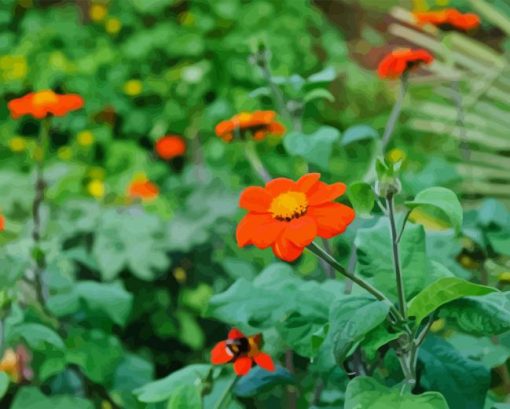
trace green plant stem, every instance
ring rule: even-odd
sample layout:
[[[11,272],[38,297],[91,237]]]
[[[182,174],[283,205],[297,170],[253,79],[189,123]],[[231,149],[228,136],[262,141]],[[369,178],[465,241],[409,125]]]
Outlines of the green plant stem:
[[[409,209],[406,213],[404,217],[400,231],[397,237],[397,243],[400,243],[401,239],[405,229],[407,223],[409,218],[412,211],[412,209]]]
[[[397,121],[401,113],[404,99],[407,92],[408,84],[408,74],[404,73],[401,77],[400,82],[400,89],[399,94],[395,103],[392,109],[390,116],[386,125],[382,139],[381,148],[383,154],[390,140],[394,130]]]
[[[215,404],[214,409],[222,409],[224,406],[227,400],[235,385],[239,379],[240,378],[236,376],[232,378],[232,379],[225,389],[223,393]]]
[[[245,150],[244,150],[246,157],[252,168],[257,174],[265,183],[272,179],[269,173],[263,164],[258,155],[255,145],[254,141],[246,141],[245,146]]]
[[[390,230],[392,245],[393,261],[396,279],[397,288],[399,303],[399,310],[405,321],[407,321],[407,309],[403,276],[401,269],[400,257],[399,253],[397,229],[396,227],[394,203],[394,198],[391,193],[386,199],[387,203],[388,215],[390,223]]]
[[[324,260],[340,273],[364,289],[375,297],[375,298],[388,304],[390,308],[390,313],[398,320],[396,321],[404,322],[403,316],[400,313],[394,306],[392,302],[381,292],[367,282],[349,272],[340,264],[323,249],[315,243],[313,241],[308,247],[309,250],[317,256]]]

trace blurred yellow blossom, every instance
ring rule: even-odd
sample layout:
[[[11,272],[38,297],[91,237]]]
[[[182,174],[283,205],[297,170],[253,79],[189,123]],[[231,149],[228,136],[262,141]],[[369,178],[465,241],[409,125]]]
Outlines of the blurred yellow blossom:
[[[27,147],[27,139],[21,136],[17,136],[12,138],[8,142],[10,150],[14,152],[20,152],[24,151]]]
[[[113,17],[106,19],[105,26],[105,30],[110,34],[116,34],[121,30],[122,26],[122,25],[119,19]]]
[[[407,156],[405,152],[403,150],[396,148],[394,148],[389,152],[387,156],[389,161],[395,163],[400,162],[398,161],[403,161],[405,160]]]
[[[478,265],[477,264],[475,260],[469,256],[465,254],[462,254],[458,262],[464,267],[469,269],[474,268]]]
[[[445,319],[441,318],[436,320],[432,323],[432,324],[430,328],[431,332],[439,332],[445,328],[446,324],[446,323]]]
[[[96,198],[102,198],[105,194],[105,186],[103,181],[99,179],[93,179],[88,183],[87,188],[88,193],[92,196]]]
[[[92,4],[89,10],[89,15],[91,20],[96,22],[101,21],[106,17],[107,13],[107,8],[104,4],[100,4],[96,3],[97,4]]]
[[[174,278],[175,278],[178,283],[182,283],[186,281],[187,275],[185,269],[181,267],[176,267],[173,271]]]
[[[506,271],[499,274],[498,279],[501,282],[510,282],[510,271]]]
[[[72,151],[71,147],[67,146],[61,146],[57,151],[57,155],[59,159],[66,161],[72,159],[73,155],[73,151]]]
[[[123,89],[124,93],[127,95],[131,96],[135,96],[139,95],[142,91],[143,89],[143,85],[141,81],[136,79],[131,79],[124,84]]]
[[[0,57],[0,74],[2,78],[7,81],[12,81],[21,79],[25,78],[28,72],[28,67],[26,59],[24,56],[5,55]]]
[[[84,146],[88,146],[94,143],[94,136],[92,132],[88,130],[80,131],[77,135],[77,140],[78,144]]]
[[[180,23],[184,26],[192,26],[196,20],[194,16],[191,12],[187,11],[180,14],[179,13],[178,19]]]

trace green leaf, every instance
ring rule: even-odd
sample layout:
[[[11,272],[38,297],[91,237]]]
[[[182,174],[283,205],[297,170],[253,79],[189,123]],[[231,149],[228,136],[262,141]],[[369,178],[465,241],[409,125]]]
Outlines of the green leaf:
[[[0,372],[0,400],[4,397],[8,389],[10,382],[9,376],[4,372]]]
[[[179,389],[183,385],[199,385],[207,376],[211,369],[211,365],[201,364],[193,364],[174,372],[162,379],[147,384],[135,390],[134,392],[140,402],[158,402],[165,401],[171,398],[173,394],[177,393]]]
[[[341,365],[349,353],[358,343],[362,341],[367,334],[382,323],[386,319],[389,309],[389,305],[385,303],[368,296],[354,296],[345,296],[337,300],[332,304],[330,312],[330,329],[328,335],[333,342],[333,350],[336,362]]]
[[[510,230],[505,231],[495,232],[488,232],[487,237],[492,248],[496,252],[503,255],[510,256]]]
[[[420,191],[412,201],[407,201],[406,205],[412,209],[422,206],[430,206],[438,209],[445,214],[453,227],[458,231],[461,229],[463,220],[463,212],[462,207],[456,194],[451,190],[441,187],[433,187]]]
[[[407,393],[401,393],[401,388],[397,387],[393,388],[388,388],[372,378],[362,376],[352,379],[347,386],[345,397],[345,404],[344,409],[444,409],[449,409],[448,405],[442,395],[436,392],[426,392],[419,395],[415,395]]]
[[[90,402],[83,399],[69,396],[46,396],[38,389],[34,387],[22,387],[18,392],[10,408],[11,409],[67,409],[71,408],[76,409],[94,409],[94,405]]]
[[[133,296],[128,292],[118,283],[102,283],[91,281],[82,281],[76,284],[75,290],[80,298],[84,300],[89,309],[93,311],[98,310],[109,316],[114,323],[121,325],[125,325],[131,310]]]
[[[390,342],[398,339],[403,333],[402,331],[398,332],[390,333],[385,326],[378,326],[367,334],[361,345],[366,356],[368,360],[372,360],[376,359],[378,350],[382,347]]]
[[[64,349],[64,343],[59,335],[53,330],[41,324],[33,323],[22,323],[13,327],[8,335],[9,341],[18,338],[23,338],[30,347],[35,350],[44,350],[49,345],[61,350]]]
[[[284,146],[286,150],[290,155],[303,157],[308,162],[317,166],[322,169],[327,170],[329,161],[332,152],[333,144],[340,138],[340,132],[336,129],[331,127],[323,126],[313,133],[309,135],[297,132],[291,132],[286,135],[284,139]]]
[[[318,99],[325,99],[329,101],[330,102],[334,102],[335,100],[334,96],[331,93],[331,92],[326,89],[320,88],[316,88],[306,93],[303,99],[304,102],[307,103],[313,100]]]
[[[167,404],[166,409],[202,409],[202,403],[200,389],[195,385],[182,385],[175,390],[172,394]]]
[[[398,300],[393,263],[388,218],[381,218],[373,227],[359,229],[355,241],[358,259],[357,268],[358,273],[368,280],[377,288],[394,301]],[[403,272],[406,295],[408,299],[417,293],[427,285],[430,280],[429,274],[432,268],[425,249],[425,235],[422,225],[407,225],[400,242],[401,266]]]
[[[480,363],[462,356],[447,342],[438,337],[430,336],[426,339],[419,352],[419,360],[424,364],[420,384],[426,389],[440,392],[445,396],[450,409],[476,409],[483,408],[485,399],[490,383],[490,371]]]
[[[342,139],[342,145],[345,146],[354,142],[358,142],[362,140],[371,139],[379,139],[379,134],[375,129],[370,126],[361,124],[362,125],[355,125],[348,128],[344,133]]]
[[[295,382],[294,378],[288,370],[279,365],[276,365],[276,370],[272,372],[267,371],[257,366],[250,371],[247,375],[242,377],[235,386],[234,391],[235,395],[242,397],[252,397],[264,392],[277,385],[292,384]]]
[[[452,302],[443,307],[440,315],[450,321],[457,327],[464,332],[471,334],[480,336],[489,335],[498,335],[510,330],[510,292],[496,292],[485,296],[475,297],[467,297]]]
[[[409,303],[408,316],[416,318],[416,325],[419,325],[423,319],[443,305],[451,301],[467,296],[474,296],[483,295],[498,291],[497,289],[472,283],[456,277],[446,277],[438,280],[427,287],[414,297]]]
[[[132,354],[126,354],[119,363],[116,368],[113,381],[113,388],[118,391],[131,392],[132,390],[152,381],[154,374],[154,366],[152,362],[146,360],[139,356]]]
[[[348,197],[356,212],[360,214],[370,214],[374,206],[375,202],[375,195],[373,191],[371,186],[367,183],[363,182],[357,182],[350,185],[347,192]]]

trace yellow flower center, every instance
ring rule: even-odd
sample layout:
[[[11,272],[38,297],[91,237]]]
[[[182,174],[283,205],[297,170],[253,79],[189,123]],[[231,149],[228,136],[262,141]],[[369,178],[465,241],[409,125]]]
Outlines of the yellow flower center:
[[[56,94],[51,90],[45,90],[36,93],[33,98],[33,102],[35,105],[42,106],[56,103],[58,102],[58,98]]]
[[[289,191],[281,194],[272,200],[269,211],[272,213],[273,218],[283,221],[291,221],[292,219],[300,217],[306,213],[308,206],[307,196],[304,193],[300,192]]]

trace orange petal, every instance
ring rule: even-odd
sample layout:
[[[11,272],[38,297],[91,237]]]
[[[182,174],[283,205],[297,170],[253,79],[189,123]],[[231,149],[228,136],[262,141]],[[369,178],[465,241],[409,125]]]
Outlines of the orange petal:
[[[234,370],[237,375],[242,376],[246,375],[250,370],[252,366],[252,359],[246,356],[242,356],[237,359],[234,363]]]
[[[295,245],[284,237],[280,237],[272,246],[273,253],[279,258],[285,261],[290,262],[294,261],[302,254],[304,249],[303,247],[299,247]]]
[[[300,191],[306,193],[312,189],[316,185],[320,178],[320,173],[310,173],[303,176],[296,182],[297,188]]]
[[[313,206],[324,204],[330,202],[344,194],[346,190],[346,185],[340,182],[329,185],[323,182],[319,182],[313,192],[310,192],[308,196],[308,205]]]
[[[332,203],[320,206],[313,206],[309,208],[307,214],[315,220],[317,227],[317,235],[323,238],[331,238],[345,231],[348,225],[354,220],[355,214],[354,210],[347,206],[339,203]]]
[[[252,186],[243,190],[240,197],[239,205],[240,207],[250,211],[263,213],[268,211],[271,204],[272,198],[268,192],[264,188],[256,186]]]
[[[276,178],[266,183],[266,189],[273,198],[281,193],[287,192],[292,190],[296,190],[296,183],[290,179],[286,178]]]
[[[229,332],[228,335],[228,339],[232,339],[245,338],[245,336],[240,330],[236,328],[232,328]]]
[[[261,249],[266,248],[272,244],[282,232],[286,223],[275,220],[270,214],[264,214],[248,213],[237,226],[236,235],[238,246],[243,247],[247,245],[252,244]]]
[[[225,364],[231,361],[233,357],[233,355],[229,349],[228,349],[226,341],[222,341],[217,343],[211,351],[211,363],[215,365]]]
[[[305,216],[298,218],[292,220],[287,226],[285,230],[284,237],[298,247],[305,247],[309,245],[314,239],[317,234],[317,226],[314,219],[306,214]]]
[[[272,372],[276,370],[275,365],[272,359],[268,354],[261,352],[256,355],[253,358],[256,364],[262,368],[266,370]]]

